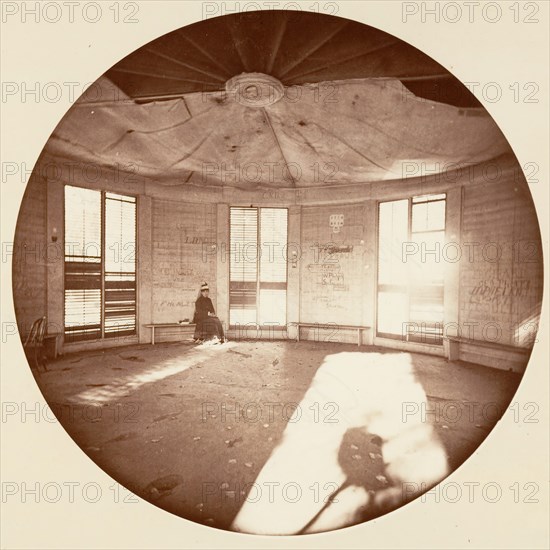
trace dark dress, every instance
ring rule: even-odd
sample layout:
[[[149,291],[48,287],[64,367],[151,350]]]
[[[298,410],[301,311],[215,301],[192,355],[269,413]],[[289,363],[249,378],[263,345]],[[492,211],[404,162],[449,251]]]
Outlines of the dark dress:
[[[218,317],[214,315],[215,311],[211,299],[207,297],[201,296],[196,300],[195,307],[195,311],[193,321],[196,325],[194,339],[209,340],[217,336],[221,342],[224,340],[224,333],[222,324]]]

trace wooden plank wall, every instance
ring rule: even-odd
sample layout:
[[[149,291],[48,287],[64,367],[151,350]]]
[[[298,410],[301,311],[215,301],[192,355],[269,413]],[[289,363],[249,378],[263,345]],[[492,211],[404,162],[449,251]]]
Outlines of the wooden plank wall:
[[[216,204],[198,204],[154,199],[152,209],[152,323],[174,322],[186,318],[192,318],[200,284],[204,281],[209,283],[211,296],[216,308],[216,256],[211,254],[209,249],[216,241]]]
[[[59,247],[53,243],[48,243],[46,232],[46,184],[42,177],[31,175],[21,206],[16,227],[13,249],[12,287],[17,324],[20,335],[25,338],[34,320],[46,314],[47,293],[46,274],[48,258],[55,262]],[[58,229],[58,236],[62,231],[62,224]]]
[[[526,183],[517,184],[511,176],[507,181],[488,182],[465,188],[462,215],[462,256],[460,262],[460,325],[464,336],[468,337],[468,331],[472,331],[473,339],[494,342],[521,347],[532,347],[537,327],[542,298],[543,274],[543,264],[539,230],[535,210]]]
[[[332,323],[360,325],[364,323],[365,277],[365,237],[366,233],[364,204],[308,207],[302,209],[301,231],[300,288],[300,320],[304,322]],[[336,234],[329,225],[330,215],[344,215],[344,224]]]

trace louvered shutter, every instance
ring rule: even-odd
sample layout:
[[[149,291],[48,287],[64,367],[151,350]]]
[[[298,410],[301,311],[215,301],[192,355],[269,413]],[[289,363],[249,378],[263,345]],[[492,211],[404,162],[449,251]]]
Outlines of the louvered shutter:
[[[101,260],[101,192],[70,186],[65,186],[65,233],[65,304],[64,308],[65,328],[65,341],[73,341],[101,338],[102,265]]]
[[[258,212],[256,208],[234,208],[230,209],[230,325],[256,323],[257,303],[258,248]]]
[[[136,334],[136,198],[87,189],[66,185],[65,190],[65,341],[70,342]]]
[[[107,193],[105,200],[105,292],[104,333],[105,337],[127,336],[136,333],[136,198]]]

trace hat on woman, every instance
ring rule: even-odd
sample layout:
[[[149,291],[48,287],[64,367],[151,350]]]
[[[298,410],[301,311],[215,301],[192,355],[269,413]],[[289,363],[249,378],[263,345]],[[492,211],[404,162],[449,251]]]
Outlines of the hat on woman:
[[[200,292],[207,290],[209,290],[208,284],[205,281],[201,286],[200,290],[202,291]]]

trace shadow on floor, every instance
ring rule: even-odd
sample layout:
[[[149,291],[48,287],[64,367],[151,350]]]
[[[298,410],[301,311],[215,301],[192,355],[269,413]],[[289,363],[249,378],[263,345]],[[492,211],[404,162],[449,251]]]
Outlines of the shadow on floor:
[[[278,444],[289,421],[326,356],[344,351],[357,351],[357,346],[314,342],[264,341],[239,341],[217,346],[194,346],[178,343],[128,347],[65,356],[48,365],[49,371],[41,375],[37,381],[46,400],[62,425],[81,449],[109,475],[140,497],[176,515],[217,528],[227,529],[254,487],[254,481]],[[404,410],[407,416],[423,415],[434,427],[445,448],[451,469],[456,469],[482,442],[508,406],[520,382],[520,375],[474,365],[448,362],[443,358],[418,354],[405,354],[412,358],[413,372],[427,394],[427,402],[406,404]],[[374,490],[383,485],[384,468],[379,439],[363,430],[353,429],[345,434],[338,456],[349,480]],[[385,349],[363,347],[360,351],[399,354]]]

